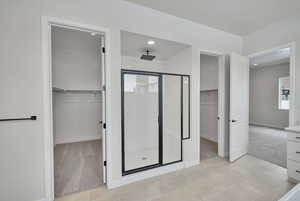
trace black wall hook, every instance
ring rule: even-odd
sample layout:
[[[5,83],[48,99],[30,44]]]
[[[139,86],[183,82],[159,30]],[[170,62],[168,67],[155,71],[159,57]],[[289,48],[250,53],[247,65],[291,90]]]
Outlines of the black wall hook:
[[[0,121],[14,121],[29,120],[37,120],[37,116],[31,116],[27,118],[14,118],[0,119]]]

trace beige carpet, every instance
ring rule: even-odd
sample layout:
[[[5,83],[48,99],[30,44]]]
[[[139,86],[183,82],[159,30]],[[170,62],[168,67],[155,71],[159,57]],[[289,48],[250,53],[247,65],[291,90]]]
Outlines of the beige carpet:
[[[71,193],[83,191],[90,189],[96,188],[102,184],[102,145],[101,140],[96,140],[94,141],[80,142],[76,143],[60,144],[55,146],[54,151],[54,168],[55,190],[55,196],[60,197]]]
[[[260,159],[265,160],[282,167],[286,167],[286,154],[287,156],[286,146],[287,142],[286,141],[287,136],[287,132],[283,130],[276,129],[264,127],[254,126],[250,126],[249,129],[249,144],[248,153]]]
[[[202,138],[200,140],[200,160],[205,160],[216,157],[218,156],[217,151],[218,153],[218,144],[215,142]]]

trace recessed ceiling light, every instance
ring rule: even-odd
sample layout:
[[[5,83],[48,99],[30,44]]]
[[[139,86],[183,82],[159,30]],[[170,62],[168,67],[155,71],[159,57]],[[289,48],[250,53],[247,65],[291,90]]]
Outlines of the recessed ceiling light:
[[[255,66],[259,65],[255,63],[256,64],[252,64]]]
[[[92,37],[93,36],[97,35],[97,33],[95,32],[91,32]]]
[[[151,40],[150,40],[146,43],[149,45],[154,45],[155,43],[155,41]]]

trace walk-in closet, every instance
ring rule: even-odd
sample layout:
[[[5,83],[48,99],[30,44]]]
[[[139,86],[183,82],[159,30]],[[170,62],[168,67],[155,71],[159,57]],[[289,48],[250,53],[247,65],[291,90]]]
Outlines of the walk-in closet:
[[[54,153],[54,185],[55,197],[63,196],[72,193],[78,192],[95,188],[103,184],[104,180],[103,169],[103,141],[102,135],[103,131],[104,99],[103,97],[104,93],[102,85],[104,61],[103,52],[104,42],[102,34],[94,32],[81,30],[77,30],[59,26],[51,26],[51,33],[52,75],[52,90],[53,131]]]
[[[202,54],[200,56],[200,118],[200,159],[204,160],[218,156],[218,92],[219,66],[218,62],[219,58],[217,56]]]

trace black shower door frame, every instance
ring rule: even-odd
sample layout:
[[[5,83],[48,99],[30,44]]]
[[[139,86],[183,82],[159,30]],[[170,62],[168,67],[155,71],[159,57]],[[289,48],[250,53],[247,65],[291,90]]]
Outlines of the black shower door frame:
[[[122,162],[122,175],[124,176],[147,170],[172,164],[182,162],[183,160],[183,140],[190,139],[190,75],[180,74],[167,73],[147,71],[140,71],[134,70],[122,69],[121,72],[121,130]],[[158,112],[159,116],[158,121],[159,126],[158,127],[158,135],[159,143],[158,141],[159,150],[158,163],[146,166],[128,170],[125,169],[125,129],[125,117],[124,110],[125,112],[124,99],[124,77],[126,74],[156,76],[158,77],[159,84],[158,88],[159,90],[158,95],[158,104],[159,102]],[[181,153],[180,160],[174,161],[167,163],[163,164],[163,86],[163,75],[179,76],[181,79],[181,90],[180,94],[181,104]],[[189,111],[188,110],[189,117],[188,134],[188,138],[183,138],[183,77],[188,77],[189,83],[188,95],[189,107],[188,105]]]

